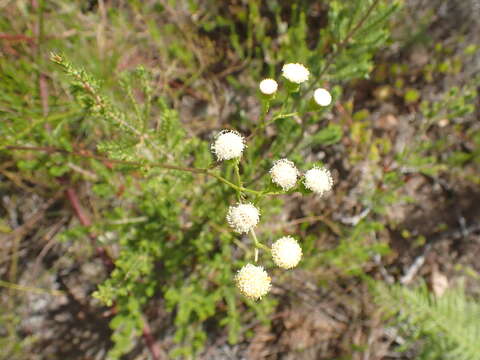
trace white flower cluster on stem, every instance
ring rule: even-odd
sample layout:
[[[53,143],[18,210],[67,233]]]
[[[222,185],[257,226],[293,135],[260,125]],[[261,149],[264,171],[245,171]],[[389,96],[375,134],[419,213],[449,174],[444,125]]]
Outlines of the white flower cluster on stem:
[[[256,205],[244,201],[246,193],[256,195],[255,202],[266,195],[276,195],[283,192],[266,190],[260,191],[244,188],[241,180],[239,163],[246,146],[245,138],[235,130],[223,130],[215,138],[210,148],[218,161],[236,160],[229,165],[234,167],[235,183],[216,175],[214,176],[237,191],[238,203],[229,207],[226,217],[227,223],[238,234],[248,234],[252,237],[254,249],[254,259],[256,263],[259,249],[265,250],[270,254],[275,265],[283,269],[292,269],[298,265],[303,255],[302,249],[298,241],[289,235],[278,238],[270,247],[265,246],[258,240],[254,230],[260,220],[260,212]],[[321,196],[330,191],[333,185],[332,177],[328,168],[315,166],[307,171],[302,176],[293,162],[284,158],[275,161],[269,171],[272,183],[281,188],[284,193],[297,187],[298,179],[302,177],[304,187]],[[259,300],[271,290],[271,278],[263,267],[248,263],[239,270],[235,277],[236,284],[241,293],[250,299]],[[288,63],[283,66],[282,75],[286,80],[287,100],[289,93],[300,91],[300,85],[309,80],[310,72],[304,65],[297,63]],[[267,126],[274,121],[287,116],[281,112],[278,116],[274,116],[270,122],[264,122],[279,86],[276,80],[269,78],[265,78],[259,84],[262,102],[261,126]],[[325,107],[332,103],[332,96],[328,90],[323,88],[317,88],[313,93],[313,100],[318,106]]]
[[[296,184],[298,176],[298,171],[293,162],[292,162],[287,159],[281,159],[276,161],[270,171],[271,176],[274,183],[280,186],[283,190],[287,191],[294,187]]]
[[[261,298],[268,293],[271,287],[271,279],[268,274],[263,267],[254,265],[249,263],[241,268],[238,272],[235,278],[237,286],[242,293],[246,296],[252,299],[257,300]]]
[[[272,256],[274,263],[278,266],[285,269],[290,269],[296,266],[300,262],[302,255],[302,250],[299,244],[292,236],[286,236],[279,239],[273,244],[271,248]]]
[[[300,84],[308,80],[310,75],[310,73],[308,69],[303,65],[298,63],[289,63],[284,65],[282,69],[282,73],[283,77],[284,77],[291,82],[296,84]]]
[[[228,160],[241,157],[246,145],[245,144],[245,140],[242,135],[235,131],[229,130],[225,130],[220,132],[211,146],[212,151],[214,152],[216,156],[218,161]]]
[[[333,180],[330,172],[327,168],[323,167],[314,167],[306,172],[304,176],[304,184],[306,188],[310,190],[319,195],[322,195],[331,190],[333,185]]]
[[[258,224],[260,216],[260,212],[254,205],[250,203],[244,204],[239,204],[235,206],[230,206],[227,215],[227,221],[229,225],[233,228],[235,232],[242,234],[243,233],[247,233],[251,230]]]

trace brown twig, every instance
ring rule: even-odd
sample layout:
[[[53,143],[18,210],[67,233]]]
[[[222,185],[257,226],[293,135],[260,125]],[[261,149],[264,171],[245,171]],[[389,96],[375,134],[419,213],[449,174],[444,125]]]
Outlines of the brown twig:
[[[144,326],[142,331],[142,335],[149,350],[152,356],[153,360],[159,360],[163,358],[165,358],[164,352],[163,352],[158,344],[155,340],[150,327],[147,321],[144,318]]]
[[[73,187],[70,187],[65,190],[65,194],[76,216],[82,225],[89,228],[92,224],[90,217],[86,214],[81,206],[79,199],[75,190]],[[96,247],[95,242],[97,238],[97,235],[90,231],[89,235],[92,245],[95,249],[97,255],[102,261],[109,272],[113,270],[115,266],[112,258],[104,247]]]
[[[48,201],[42,205],[38,211],[32,216],[22,225],[9,234],[7,238],[11,238],[12,239],[23,236],[34,227],[33,226],[44,218],[45,211],[57,201],[62,193],[62,190],[60,190],[52,197]]]
[[[66,191],[66,195],[77,217],[82,225],[86,227],[90,227],[92,223],[90,218],[89,218],[87,214],[85,214],[81,206],[77,195],[76,194],[75,190],[72,188],[68,188]],[[92,234],[91,237],[96,238],[96,236]]]
[[[25,35],[19,34],[12,34],[0,33],[0,40],[13,41],[20,41],[33,42],[36,40],[33,38]]]
[[[273,227],[274,230],[291,227],[299,225],[303,223],[310,223],[314,222],[319,221],[323,222],[336,236],[341,236],[342,232],[338,225],[326,217],[320,215],[318,216],[309,216],[300,218],[284,223],[278,224]]]
[[[39,272],[40,264],[48,252],[57,244],[57,240],[55,237],[57,233],[58,233],[68,220],[67,215],[58,221],[50,230],[49,228],[48,232],[42,238],[46,243],[35,260],[34,265],[31,272],[32,276],[36,276]]]

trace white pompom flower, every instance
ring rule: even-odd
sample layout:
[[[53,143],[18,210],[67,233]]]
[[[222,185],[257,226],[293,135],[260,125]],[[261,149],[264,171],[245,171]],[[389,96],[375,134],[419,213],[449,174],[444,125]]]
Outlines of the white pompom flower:
[[[333,185],[333,180],[330,172],[327,168],[323,167],[314,167],[306,172],[304,176],[304,184],[306,188],[320,195],[322,195],[327,192],[331,190]]]
[[[314,91],[313,98],[314,96],[314,101],[320,106],[324,107],[330,105],[332,101],[332,97],[329,91],[323,88],[319,88]]]
[[[246,146],[244,137],[235,131],[229,130],[224,130],[219,133],[211,147],[212,150],[216,156],[218,161],[228,160],[241,157],[242,154]]]
[[[252,264],[247,264],[241,268],[238,272],[235,277],[236,284],[242,294],[252,299],[257,300],[261,298],[269,292],[271,287],[271,279],[266,271],[260,266],[256,266]]]
[[[280,186],[283,190],[287,191],[294,187],[296,183],[299,173],[293,162],[286,159],[281,159],[276,161],[270,171],[271,176],[274,183]]]
[[[289,236],[286,236],[279,239],[272,245],[271,250],[272,255],[274,263],[278,266],[285,269],[290,269],[298,265],[301,259],[302,255],[302,250],[299,244],[294,238]]]
[[[268,78],[263,80],[262,80],[259,85],[259,88],[262,94],[267,95],[272,95],[277,91],[278,87],[278,83],[273,79]]]
[[[239,204],[235,206],[230,206],[226,218],[229,225],[233,228],[235,232],[242,234],[243,233],[247,233],[251,230],[258,224],[260,216],[260,212],[254,205],[250,203],[244,204]]]
[[[282,69],[282,74],[285,78],[291,82],[296,84],[300,84],[308,80],[310,75],[310,73],[308,69],[303,65],[298,63],[288,63],[290,64],[285,64]]]

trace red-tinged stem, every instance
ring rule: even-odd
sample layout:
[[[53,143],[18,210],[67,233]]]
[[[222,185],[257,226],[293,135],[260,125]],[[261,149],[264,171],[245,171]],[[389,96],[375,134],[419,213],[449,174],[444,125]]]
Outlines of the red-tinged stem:
[[[163,358],[162,356],[162,352],[159,346],[156,342],[150,328],[149,324],[144,319],[144,325],[142,333],[143,337],[148,348],[152,356],[152,360],[159,360]]]
[[[88,216],[83,210],[80,204],[78,197],[74,188],[70,187],[71,188],[67,188],[66,193],[68,199],[77,217],[82,225],[86,227],[90,227],[92,223],[90,218]],[[91,234],[91,237],[96,238],[95,234]]]

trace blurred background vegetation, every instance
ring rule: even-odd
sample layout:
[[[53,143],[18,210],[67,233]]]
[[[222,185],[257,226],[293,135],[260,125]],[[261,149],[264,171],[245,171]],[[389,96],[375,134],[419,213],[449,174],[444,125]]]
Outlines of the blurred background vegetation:
[[[0,0],[0,359],[480,359],[479,253],[480,249],[480,134],[478,88],[480,84],[480,5],[474,0],[241,1],[137,0]],[[212,163],[209,145],[217,131],[232,127],[249,136],[256,126],[261,109],[257,91],[258,82],[265,77],[277,78],[283,63],[300,61],[310,69],[313,78],[303,91],[289,100],[304,115],[281,118],[252,140],[240,169],[248,186],[261,190],[269,185],[264,176],[275,159],[287,156],[297,164],[324,163],[334,172],[335,188],[328,198],[303,197],[298,192],[261,201],[262,221],[258,233],[266,244],[286,233],[300,238],[305,255],[300,267],[288,272],[277,271],[263,258],[274,280],[272,293],[260,302],[250,302],[238,294],[231,279],[251,255],[249,240],[232,234],[223,217],[229,204],[235,201],[235,192],[214,178],[155,167],[163,163],[204,168]],[[333,106],[318,112],[308,111],[311,90],[318,86],[329,88],[335,99]],[[231,179],[232,167],[214,169]]]

